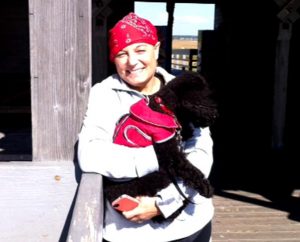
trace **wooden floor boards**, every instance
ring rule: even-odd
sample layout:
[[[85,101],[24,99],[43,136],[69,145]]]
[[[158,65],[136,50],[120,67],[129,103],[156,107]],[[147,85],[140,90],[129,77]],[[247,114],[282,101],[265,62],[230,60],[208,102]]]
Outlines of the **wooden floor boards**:
[[[300,202],[300,191],[295,191],[288,201],[282,201],[279,203],[275,203],[258,194],[242,191],[223,191],[216,194],[214,198],[215,210],[215,216],[213,220],[213,242],[268,242],[300,242],[300,222],[299,218]]]

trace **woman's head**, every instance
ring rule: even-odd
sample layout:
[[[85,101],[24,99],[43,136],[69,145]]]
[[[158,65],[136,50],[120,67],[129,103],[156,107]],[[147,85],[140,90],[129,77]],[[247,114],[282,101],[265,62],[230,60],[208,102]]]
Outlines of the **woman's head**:
[[[116,69],[118,73],[125,82],[135,89],[143,92],[148,90],[151,94],[153,88],[157,85],[157,81],[154,76],[159,52],[159,45],[156,28],[152,24],[151,22],[138,16],[134,13],[130,13],[118,22],[109,32],[110,60],[115,63]]]
[[[129,13],[129,14],[115,24],[115,25],[109,32],[110,59],[113,63],[115,58],[119,51],[132,44],[137,43],[146,43],[154,46],[158,43],[157,31],[155,27],[151,22],[138,16],[134,13]]]

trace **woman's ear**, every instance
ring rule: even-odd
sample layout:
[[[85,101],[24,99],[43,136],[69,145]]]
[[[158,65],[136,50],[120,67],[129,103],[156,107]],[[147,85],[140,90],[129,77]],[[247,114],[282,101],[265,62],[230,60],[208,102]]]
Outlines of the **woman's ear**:
[[[155,57],[157,61],[159,57],[160,42],[157,42],[155,46],[154,45]]]

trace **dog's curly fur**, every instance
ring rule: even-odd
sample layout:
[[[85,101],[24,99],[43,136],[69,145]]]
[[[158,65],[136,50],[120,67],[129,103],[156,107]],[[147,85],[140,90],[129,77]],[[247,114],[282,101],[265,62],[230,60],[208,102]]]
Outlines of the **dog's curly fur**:
[[[179,144],[180,140],[178,135],[165,142],[153,144],[155,149],[159,164],[159,170],[150,174],[124,182],[113,182],[108,179],[104,179],[104,193],[107,199],[111,202],[122,194],[127,194],[134,197],[143,195],[146,196],[155,196],[158,191],[166,187],[172,182],[176,184],[176,179],[181,178],[185,184],[199,192],[202,196],[209,197],[213,196],[213,189],[208,180],[204,177],[203,173],[192,165],[187,159]],[[159,96],[165,106],[174,113],[181,126],[181,139],[185,140],[192,136],[193,130],[192,123],[194,127],[204,127],[211,126],[218,115],[217,107],[210,88],[204,77],[198,73],[188,71],[176,77],[164,86],[154,95],[149,97],[149,107],[158,112],[164,112],[155,99]],[[175,218],[190,200],[186,199],[185,205],[171,216],[170,219]],[[155,221],[160,222],[164,220],[161,215],[152,219]]]

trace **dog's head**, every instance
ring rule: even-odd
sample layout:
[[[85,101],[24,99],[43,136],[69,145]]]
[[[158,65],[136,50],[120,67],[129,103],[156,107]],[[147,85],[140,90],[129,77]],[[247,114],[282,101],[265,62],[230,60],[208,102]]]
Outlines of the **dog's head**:
[[[212,95],[212,92],[206,80],[203,76],[198,73],[194,72],[186,71],[176,77],[171,81],[166,84],[155,96],[161,98],[163,104],[174,113],[178,120],[182,124],[193,123],[197,127],[206,127],[212,125],[215,120],[218,116],[217,105]]]

